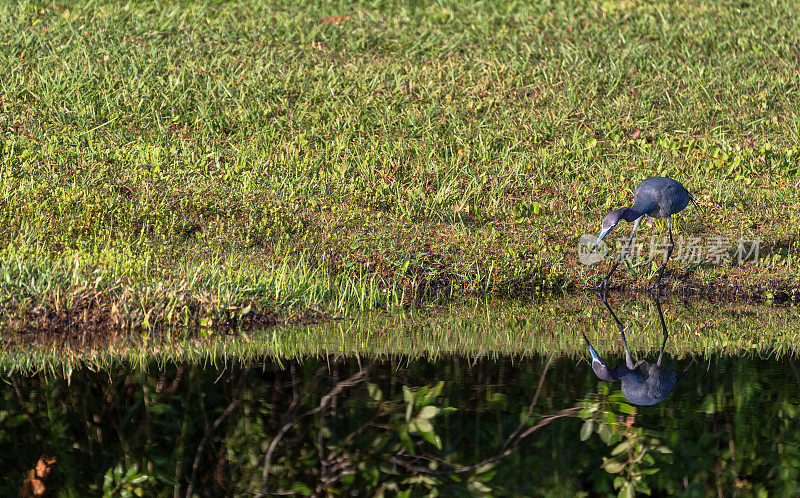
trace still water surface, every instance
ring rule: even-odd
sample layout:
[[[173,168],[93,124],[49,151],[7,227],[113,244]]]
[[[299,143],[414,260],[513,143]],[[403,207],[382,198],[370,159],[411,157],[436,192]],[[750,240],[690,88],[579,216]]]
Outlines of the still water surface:
[[[144,369],[119,366],[108,371],[74,370],[69,380],[41,375],[8,377],[0,390],[0,495],[13,496],[43,455],[56,459],[39,483],[59,495],[129,494],[138,491],[155,496],[234,496],[264,494],[324,495],[338,491],[351,496],[387,495],[605,496],[629,489],[661,495],[710,496],[797,495],[800,463],[798,410],[800,366],[795,358],[717,355],[664,360],[664,366],[678,373],[678,384],[665,400],[652,406],[633,406],[621,395],[619,382],[605,382],[596,378],[586,356],[546,356],[481,358],[443,357],[433,361],[398,358],[313,358],[222,366],[175,364]]]

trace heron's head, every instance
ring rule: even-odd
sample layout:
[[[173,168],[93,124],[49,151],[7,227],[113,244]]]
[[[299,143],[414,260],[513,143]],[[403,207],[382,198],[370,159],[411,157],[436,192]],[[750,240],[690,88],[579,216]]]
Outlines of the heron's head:
[[[605,236],[613,230],[620,220],[625,219],[625,215],[629,208],[622,208],[609,212],[602,221],[601,230],[596,241],[592,247],[593,251],[596,247]]]
[[[592,359],[592,369],[598,378],[605,381],[612,381],[616,380],[614,377],[612,372],[590,344],[589,343],[589,348]]]

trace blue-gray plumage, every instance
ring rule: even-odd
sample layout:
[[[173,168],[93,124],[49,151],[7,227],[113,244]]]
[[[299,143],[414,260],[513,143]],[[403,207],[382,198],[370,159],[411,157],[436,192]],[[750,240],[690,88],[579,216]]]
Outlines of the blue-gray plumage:
[[[607,291],[609,284],[609,280],[619,263],[625,259],[641,220],[645,216],[655,219],[666,218],[669,230],[670,243],[661,267],[654,287],[658,289],[664,269],[672,252],[674,245],[671,228],[671,216],[685,209],[689,202],[694,200],[685,187],[679,182],[673,179],[664,177],[652,177],[644,180],[638,185],[634,193],[634,207],[617,209],[611,212],[603,219],[600,233],[592,249],[622,220],[634,223],[629,240],[620,257],[615,263],[611,270],[598,287]]]
[[[621,381],[621,390],[626,399],[635,405],[653,405],[665,399],[673,389],[677,382],[677,374],[660,366],[668,336],[666,327],[658,298],[654,295],[662,328],[663,336],[662,346],[656,363],[652,364],[643,360],[634,363],[626,342],[623,325],[618,319],[609,305],[604,294],[603,301],[616,323],[622,339],[625,356],[625,364],[610,370],[592,346],[585,334],[582,335],[588,346],[592,360],[592,368],[597,377],[605,381]]]

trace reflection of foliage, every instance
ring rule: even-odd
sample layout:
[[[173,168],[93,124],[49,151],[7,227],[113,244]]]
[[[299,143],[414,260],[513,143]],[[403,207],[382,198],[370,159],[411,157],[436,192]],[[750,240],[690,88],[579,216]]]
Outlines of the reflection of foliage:
[[[48,379],[42,375],[29,378],[12,378],[0,394],[0,451],[14,457],[0,472],[0,481],[10,481],[24,473],[33,456],[47,451],[64,463],[54,468],[59,493],[86,495],[194,495],[281,493],[323,495],[355,490],[371,495],[434,495],[441,493],[496,494],[509,485],[495,478],[505,467],[495,465],[499,458],[516,458],[519,442],[558,418],[575,415],[572,408],[547,417],[533,410],[545,379],[540,370],[509,375],[529,385],[539,384],[532,404],[528,388],[512,399],[486,382],[456,382],[448,385],[440,379],[440,364],[420,362],[400,370],[385,361],[362,368],[355,361],[308,361],[281,366],[275,363],[265,372],[236,368],[221,370],[168,365],[157,371],[118,368],[108,372],[74,371],[69,380]],[[507,438],[479,420],[502,409],[511,435]],[[483,373],[458,359],[447,362],[450,379]],[[462,405],[458,412],[447,403],[448,398]],[[473,389],[483,394],[473,399]]]
[[[108,469],[104,476],[103,483],[103,497],[112,497],[131,498],[135,496],[141,497],[144,496],[144,490],[140,485],[146,483],[150,478],[148,475],[140,472],[137,463],[125,469],[121,461],[115,467]]]
[[[432,388],[424,386],[417,390],[413,390],[403,385],[403,400],[406,406],[403,418],[398,413],[391,417],[393,424],[393,429],[398,435],[404,447],[411,455],[415,455],[414,445],[409,434],[417,434],[441,451],[442,447],[441,438],[435,434],[431,421],[441,413],[447,413],[456,409],[450,407],[440,408],[432,405],[433,401],[441,394],[445,382],[441,381]],[[370,396],[374,398],[383,396],[376,384],[370,384]]]
[[[422,475],[408,476],[389,465],[391,456],[424,452],[424,441],[441,451],[442,440],[435,432],[433,422],[439,415],[453,412],[453,408],[435,405],[444,385],[441,381],[434,386],[425,386],[415,389],[405,386],[391,399],[385,399],[383,390],[378,384],[366,382],[366,370],[362,370],[336,385],[320,402],[318,407],[300,414],[290,416],[268,447],[261,478],[264,484],[262,492],[267,489],[268,477],[277,482],[271,493],[336,494],[341,492],[340,486],[354,487],[379,496],[390,490],[402,495],[419,494],[422,488],[429,492],[441,484],[438,480]],[[364,400],[362,411],[365,416],[351,431],[341,431],[343,425],[329,422],[331,406],[340,403],[339,396],[357,387],[366,389],[369,400]],[[272,466],[272,458],[289,429],[301,436],[281,448],[284,452]],[[300,470],[291,464],[298,455],[304,463]],[[242,476],[246,482],[254,478]]]
[[[0,384],[0,496],[15,495],[41,454],[56,459],[46,483],[48,493],[79,496],[103,495],[105,473],[122,464],[123,476],[133,468],[150,479],[138,484],[146,496],[185,496],[190,484],[198,496],[273,494],[277,492],[318,495],[358,491],[360,495],[424,494],[518,496],[604,496],[618,493],[637,476],[656,495],[798,495],[800,428],[797,361],[721,357],[712,360],[708,369],[689,369],[674,396],[657,406],[636,409],[635,424],[626,425],[634,409],[596,380],[590,370],[568,358],[555,359],[545,372],[545,360],[443,358],[437,361],[387,359],[362,369],[357,360],[327,358],[222,368],[167,364],[147,369],[114,367],[107,371],[74,370],[70,381],[41,375],[10,377]],[[274,443],[266,488],[263,484],[265,456]],[[602,465],[610,462],[625,462],[619,473],[610,474]],[[661,445],[671,448],[674,456],[656,451]],[[585,441],[576,444],[583,423]],[[574,402],[588,397],[593,404]]]
[[[660,468],[653,466],[657,463],[653,453],[667,454],[673,452],[644,428],[633,426],[636,415],[636,408],[628,403],[619,390],[608,397],[608,385],[600,385],[601,401],[588,401],[578,415],[584,422],[580,430],[580,439],[585,442],[595,431],[607,446],[613,446],[609,457],[603,457],[602,466],[605,471],[616,476],[613,481],[613,488],[619,491],[619,496],[634,496],[636,491],[650,495],[651,491],[645,478],[659,472]]]

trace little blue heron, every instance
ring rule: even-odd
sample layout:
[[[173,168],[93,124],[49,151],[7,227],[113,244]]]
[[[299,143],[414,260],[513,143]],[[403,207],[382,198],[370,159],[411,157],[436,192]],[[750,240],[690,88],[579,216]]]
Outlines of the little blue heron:
[[[633,228],[629,240],[620,257],[598,287],[602,290],[607,291],[609,286],[609,279],[621,261],[625,259],[641,220],[645,216],[655,219],[666,218],[669,230],[670,242],[656,281],[652,288],[658,290],[663,272],[668,260],[672,253],[674,246],[671,228],[671,216],[683,210],[691,200],[696,203],[685,187],[679,182],[673,179],[664,177],[652,177],[644,180],[638,185],[634,193],[634,207],[617,209],[611,212],[603,219],[600,233],[592,249],[593,250],[608,233],[623,219],[629,222],[633,222]]]
[[[622,393],[629,402],[638,405],[653,405],[665,399],[673,389],[677,381],[676,373],[661,367],[662,358],[666,343],[668,339],[668,334],[663,315],[657,295],[653,294],[658,312],[663,334],[663,340],[660,352],[656,363],[652,364],[643,360],[634,363],[626,341],[623,325],[614,313],[603,293],[602,300],[606,307],[615,321],[622,339],[625,356],[625,364],[610,370],[594,349],[583,331],[583,337],[587,344],[592,358],[592,368],[597,377],[606,381],[620,380]]]

